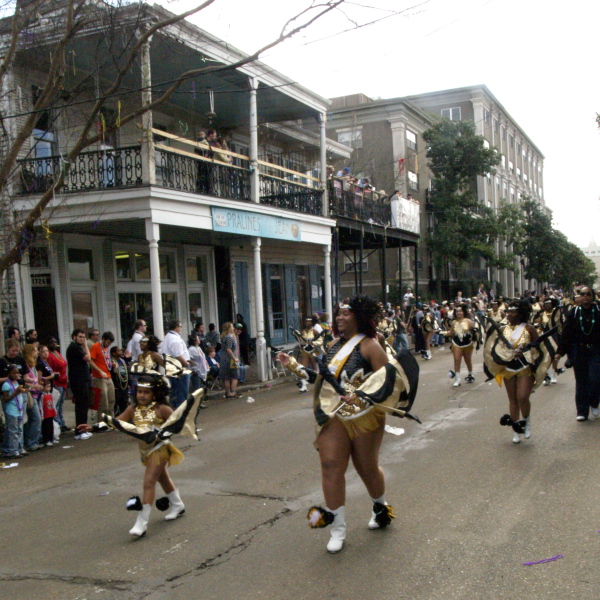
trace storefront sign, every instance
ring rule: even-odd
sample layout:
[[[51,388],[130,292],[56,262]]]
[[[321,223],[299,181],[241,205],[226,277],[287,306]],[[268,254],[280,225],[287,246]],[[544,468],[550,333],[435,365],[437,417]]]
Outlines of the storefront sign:
[[[232,233],[236,234],[279,239],[291,241],[301,241],[301,233],[299,221],[262,214],[218,207],[212,207],[213,229],[215,231]]]

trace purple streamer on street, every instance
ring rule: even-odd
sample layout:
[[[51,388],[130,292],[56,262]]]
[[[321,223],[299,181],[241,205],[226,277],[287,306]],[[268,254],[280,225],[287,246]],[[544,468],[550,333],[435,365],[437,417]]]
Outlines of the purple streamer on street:
[[[564,558],[564,555],[560,554],[557,555],[551,558],[544,559],[537,561],[533,562],[529,562],[521,563],[525,566],[529,566],[534,565],[551,562],[555,561],[559,559]]]

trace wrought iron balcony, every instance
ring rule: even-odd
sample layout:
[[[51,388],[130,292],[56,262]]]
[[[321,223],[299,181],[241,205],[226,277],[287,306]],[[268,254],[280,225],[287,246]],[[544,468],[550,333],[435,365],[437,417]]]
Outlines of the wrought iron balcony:
[[[216,161],[208,162],[161,149],[156,149],[156,174],[157,184],[166,187],[206,195],[248,202],[251,200],[250,193],[250,170],[240,168]]]
[[[142,185],[142,171],[141,146],[132,146],[120,148],[83,152],[74,160],[69,169],[61,192],[74,192],[126,187],[136,187]],[[23,195],[43,193],[49,189],[66,164],[61,156],[50,156],[41,158],[25,159],[19,161],[21,166],[19,194]]]
[[[332,217],[343,217],[365,222],[386,225],[391,224],[391,211],[390,204],[386,203],[387,197],[374,191],[368,191],[346,180],[334,178],[328,181],[329,190],[330,212]]]
[[[260,174],[260,203],[280,208],[313,215],[322,215],[322,190],[296,184],[282,179]]]

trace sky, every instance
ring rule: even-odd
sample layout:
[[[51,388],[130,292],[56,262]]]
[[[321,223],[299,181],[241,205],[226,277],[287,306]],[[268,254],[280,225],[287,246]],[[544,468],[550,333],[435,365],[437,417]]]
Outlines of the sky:
[[[600,78],[598,74],[598,24],[600,20],[600,1],[575,0],[567,4],[536,0],[359,0],[325,16],[292,39],[260,56],[262,61],[325,98],[362,92],[372,98],[390,98],[484,83],[544,155],[544,195],[546,204],[553,212],[554,226],[581,248],[593,239],[600,244],[600,132],[594,119],[600,110]],[[248,54],[276,38],[287,20],[311,4],[304,0],[216,0],[214,4],[188,20]],[[190,0],[159,1],[172,12],[182,12],[197,3]]]

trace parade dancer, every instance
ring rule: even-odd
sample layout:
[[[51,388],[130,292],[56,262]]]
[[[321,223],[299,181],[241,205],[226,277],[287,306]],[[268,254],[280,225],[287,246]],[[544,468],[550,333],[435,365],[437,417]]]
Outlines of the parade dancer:
[[[534,325],[538,327],[543,334],[553,328],[556,328],[556,338],[558,341],[558,330],[559,326],[562,328],[560,308],[558,306],[558,299],[551,297],[544,299],[543,306],[543,310],[539,311],[534,319]],[[544,385],[557,384],[557,373],[553,366],[549,366],[546,376],[544,380]]]
[[[170,436],[183,430],[196,439],[194,420],[197,412],[198,403],[204,392],[202,388],[190,396],[174,412],[168,403],[169,388],[163,377],[143,375],[138,379],[134,403],[116,418],[103,414],[104,423],[97,424],[92,427],[86,424],[79,425],[76,430],[80,433],[110,426],[139,440],[141,461],[145,468],[142,500],[137,495],[130,498],[126,506],[128,510],[140,511],[133,527],[129,532],[133,537],[143,537],[146,533],[152,505],[155,499],[155,487],[158,482],[167,496],[156,500],[156,507],[162,511],[168,511],[164,517],[166,521],[174,520],[185,513],[185,506],[167,470],[168,466],[179,464],[183,459],[183,454],[171,443]]]
[[[474,338],[475,323],[471,320],[467,304],[463,304],[454,309],[454,319],[451,323],[449,330],[443,334],[452,339],[452,350],[454,361],[454,369],[448,372],[449,379],[454,379],[453,387],[457,387],[461,385],[460,372],[463,357],[468,370],[468,374],[465,379],[465,383],[473,383],[475,380],[472,373],[472,355],[475,343]]]
[[[312,507],[308,515],[310,527],[323,527],[332,524],[331,536],[326,549],[332,553],[341,551],[346,537],[345,506],[346,501],[345,474],[350,458],[372,498],[373,508],[368,529],[384,529],[394,517],[393,508],[386,503],[384,474],[379,465],[379,453],[383,435],[386,412],[399,412],[401,416],[407,416],[418,386],[418,367],[412,355],[405,351],[390,359],[377,340],[376,324],[379,308],[376,302],[366,296],[358,296],[349,301],[343,301],[336,309],[334,316],[335,337],[326,350],[325,361],[319,364],[319,374],[300,366],[292,357],[280,352],[278,358],[290,371],[315,383],[314,398],[314,413],[317,423],[317,438],[315,443],[320,455],[323,488],[326,508]]]
[[[531,410],[530,395],[543,381],[546,371],[552,359],[553,351],[545,338],[549,336],[551,332],[539,337],[534,327],[528,323],[532,307],[527,301],[512,301],[507,310],[507,324],[500,329],[491,319],[487,319],[488,328],[484,351],[485,370],[490,378],[495,378],[499,385],[505,384],[509,402],[509,414],[504,415],[500,421],[500,425],[511,425],[513,430],[512,441],[516,444],[520,443],[522,433],[527,440],[531,435]]]
[[[433,336],[439,329],[439,325],[429,306],[425,305],[423,307],[423,317],[420,323],[420,327],[423,333],[424,345],[424,351],[423,358],[430,361],[432,357],[431,352],[431,340]]]

